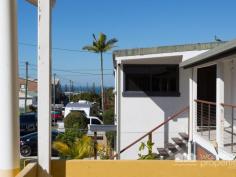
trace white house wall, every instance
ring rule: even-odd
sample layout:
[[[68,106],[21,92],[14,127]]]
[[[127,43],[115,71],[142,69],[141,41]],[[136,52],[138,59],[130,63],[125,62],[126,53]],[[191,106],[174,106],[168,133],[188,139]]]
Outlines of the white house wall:
[[[180,89],[181,97],[121,97],[121,117],[120,121],[121,137],[121,149],[128,145],[138,138],[146,133],[159,124],[165,121],[166,118],[174,113],[187,106],[188,106],[188,96],[189,92],[188,85],[188,78],[189,70],[180,69]],[[188,115],[184,114],[177,119],[173,121],[156,131],[153,135],[154,149],[158,147],[163,147],[165,142],[170,142],[172,137],[177,137],[179,132],[187,132],[188,122]],[[121,159],[130,159],[137,158],[138,153],[138,149],[140,142],[132,148],[121,154]]]
[[[19,108],[23,109],[24,107],[25,109],[25,98],[19,98]],[[28,106],[33,104],[32,98],[28,98],[27,101],[26,105]]]
[[[236,58],[233,60],[228,60],[224,62],[224,76],[225,90],[224,94],[225,92],[224,98],[225,96],[225,103],[227,104],[231,104],[236,105],[236,90],[235,92],[236,86]],[[229,127],[232,121],[231,118],[232,114],[232,110],[228,107],[226,107],[225,110],[225,127]],[[233,115],[236,115],[236,111],[235,109],[235,114]]]
[[[121,96],[120,101],[120,117],[119,121],[120,129],[120,149],[122,149],[164,121],[169,116],[173,114],[183,108],[189,105],[189,85],[188,80],[192,70],[184,69],[180,69],[179,74],[179,81],[180,97],[127,97]],[[178,119],[170,121],[170,122],[158,130],[153,133],[153,141],[155,144],[153,150],[155,153],[157,147],[164,147],[164,144],[172,141],[171,138],[175,137],[179,137],[178,132],[188,132],[188,113],[185,113],[185,115],[181,115]],[[137,159],[138,157],[140,143],[137,144],[121,154],[121,159]],[[137,59],[134,59],[133,62],[127,61],[122,61],[123,63],[136,64],[143,64],[145,60],[147,64],[158,64],[155,62],[150,63],[150,59],[141,60],[139,63]],[[173,58],[169,60],[165,56],[165,60],[168,61],[168,64],[175,64],[181,62],[179,56],[177,56],[178,60]],[[124,77],[122,67],[121,68],[121,80],[120,84],[121,92],[123,91],[123,87]],[[162,60],[158,59],[159,62],[163,63]],[[142,141],[147,142],[147,138]]]
[[[195,67],[193,68],[195,69],[215,64],[223,63],[222,73],[223,77],[224,87],[224,101],[222,101],[222,103],[236,105],[236,56],[231,56],[233,57],[224,58],[214,62],[210,63],[209,63]],[[224,110],[224,129],[227,129],[231,131],[232,119],[232,108],[230,107],[225,107]],[[208,141],[208,145],[206,145],[207,143],[200,136],[195,133],[193,138],[195,142],[202,146],[203,146],[210,152],[215,155],[214,149],[214,145]],[[232,154],[228,154],[224,149],[223,147],[219,149],[219,154],[215,157],[227,160],[232,159]],[[222,130],[220,130],[220,137],[225,135],[226,134],[221,134],[225,132]],[[236,118],[236,110],[234,110],[234,118]],[[236,129],[235,122],[234,120],[234,129]],[[218,140],[219,142],[222,140]],[[219,89],[219,87],[216,88]],[[195,120],[196,122],[196,117]]]

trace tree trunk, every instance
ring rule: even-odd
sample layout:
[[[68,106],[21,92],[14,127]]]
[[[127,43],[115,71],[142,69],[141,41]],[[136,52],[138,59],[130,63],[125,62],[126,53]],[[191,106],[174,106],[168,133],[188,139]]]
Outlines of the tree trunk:
[[[104,93],[103,78],[103,52],[99,53],[101,54],[101,100],[102,98],[101,104],[102,108],[102,112],[104,112]]]

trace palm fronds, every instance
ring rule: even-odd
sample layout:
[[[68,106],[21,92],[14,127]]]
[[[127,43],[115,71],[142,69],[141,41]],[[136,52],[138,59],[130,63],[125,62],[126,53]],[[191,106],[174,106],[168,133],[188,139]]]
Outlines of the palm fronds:
[[[53,144],[53,148],[58,151],[61,158],[66,159],[82,159],[90,157],[92,157],[94,153],[93,152],[93,141],[90,137],[86,136],[81,137],[83,138],[78,139],[73,143],[69,145],[68,145],[65,143],[58,141],[54,142]]]

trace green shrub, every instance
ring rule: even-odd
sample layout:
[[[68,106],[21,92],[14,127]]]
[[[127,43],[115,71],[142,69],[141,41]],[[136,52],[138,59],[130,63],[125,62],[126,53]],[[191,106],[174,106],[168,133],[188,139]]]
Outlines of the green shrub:
[[[59,134],[57,137],[57,141],[60,141],[70,146],[75,142],[77,138],[81,137],[85,134],[82,132],[78,131],[74,129],[66,129],[64,133],[63,134]]]
[[[53,148],[59,152],[59,155],[61,159],[82,159],[86,158],[91,157],[94,155],[94,144],[92,138],[89,137],[84,135],[80,138],[76,138],[76,139],[73,143],[69,144],[69,145],[61,141],[55,141],[53,144]]]
[[[86,115],[78,111],[74,111],[72,112],[68,115],[66,117],[64,120],[64,123],[65,129],[87,129],[88,119],[87,120]]]
[[[158,154],[152,152],[152,149],[154,145],[155,144],[151,141],[149,139],[146,143],[142,142],[139,148],[139,152],[141,153],[138,154],[139,158],[138,160],[153,160],[158,159],[160,158]],[[146,154],[142,154],[142,150],[143,152],[146,148],[148,151],[148,153]]]
[[[65,133],[63,134],[58,135],[57,140],[62,142],[70,146],[71,145],[75,142],[77,138],[80,138],[87,133],[87,128],[88,120],[84,114],[80,112],[76,111],[78,112],[72,112],[64,119]]]
[[[111,125],[115,124],[114,123],[114,108],[111,108],[107,110],[103,113],[103,120],[104,124]]]
[[[100,99],[100,95],[93,92],[85,92],[81,93],[77,95],[72,96],[72,97],[71,101],[76,102],[78,102],[80,100],[87,100],[87,101],[100,103],[101,97]]]
[[[109,125],[114,125],[114,110],[115,109],[111,108],[107,110],[103,113],[103,118],[104,124]],[[115,144],[114,145],[116,134],[116,132],[106,132],[107,142],[108,140],[108,146],[112,148],[114,148]]]

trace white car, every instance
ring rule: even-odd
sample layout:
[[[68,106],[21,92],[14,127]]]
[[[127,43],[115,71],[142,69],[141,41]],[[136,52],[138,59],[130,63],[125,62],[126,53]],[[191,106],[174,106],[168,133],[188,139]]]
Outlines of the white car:
[[[98,125],[96,124],[100,125],[103,124],[103,120],[102,122],[98,117],[91,116],[86,118],[90,119],[89,120],[89,122],[88,126],[91,125],[95,124]],[[62,121],[58,121],[57,124],[57,131],[60,132],[65,132],[64,122]]]
[[[98,117],[92,116],[87,116],[87,113],[82,109],[73,109],[72,111],[71,109],[69,113],[74,111],[83,112],[81,113],[85,114],[86,118],[89,119],[89,123],[88,126],[90,125],[97,124],[95,125],[99,125],[103,124],[103,120],[102,122]],[[64,122],[57,122],[57,126],[58,128],[56,129],[60,132],[64,132],[65,131]]]

